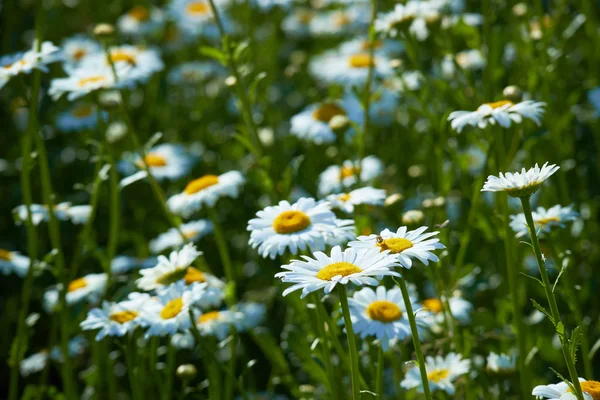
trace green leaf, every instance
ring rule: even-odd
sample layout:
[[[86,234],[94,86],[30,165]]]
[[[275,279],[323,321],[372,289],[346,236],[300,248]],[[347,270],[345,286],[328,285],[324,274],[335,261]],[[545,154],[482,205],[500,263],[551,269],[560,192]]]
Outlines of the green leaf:
[[[544,287],[544,283],[539,279],[535,277],[522,272],[520,272],[520,274],[537,282],[543,287]]]
[[[551,367],[549,369],[554,372],[556,376],[568,385],[571,392],[574,393],[576,392],[575,389],[570,381],[569,381],[557,371]]]
[[[552,323],[553,325],[557,326],[551,314],[542,306],[533,299],[529,299],[532,301],[534,307],[544,314]],[[558,326],[557,329],[558,331]]]
[[[578,349],[581,339],[581,335],[582,335],[580,326],[577,326],[572,332],[570,340],[570,351],[573,358],[574,362],[576,362]]]
[[[247,137],[239,133],[234,134],[234,139],[236,140],[250,152],[252,153],[254,152],[254,148],[253,146]]]
[[[524,364],[525,362],[525,366],[529,366],[529,365],[537,353],[538,353],[539,349],[536,345],[535,347],[532,348],[525,359]]]
[[[237,45],[234,51],[233,56],[236,61],[240,61],[246,56],[249,49],[250,44],[249,40],[244,40]]]
[[[209,46],[202,46],[199,50],[200,54],[201,54],[214,59],[220,62],[221,64],[226,65],[227,63],[227,58],[225,54],[220,50]]]
[[[566,270],[568,266],[568,262],[566,258],[562,264],[562,265],[558,275],[553,285],[552,291],[554,294],[557,285],[562,275]]]

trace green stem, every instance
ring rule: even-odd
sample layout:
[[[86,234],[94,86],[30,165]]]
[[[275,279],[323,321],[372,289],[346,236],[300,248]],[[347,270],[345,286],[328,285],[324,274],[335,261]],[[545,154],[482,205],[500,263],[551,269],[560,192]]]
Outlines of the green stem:
[[[404,278],[394,278],[394,280],[401,290],[410,326],[413,343],[414,346],[423,387],[423,389],[426,400],[430,400],[432,399],[429,386],[425,361],[422,350],[417,326],[415,316],[413,311],[410,297]]]
[[[175,347],[169,341],[168,346],[167,354],[166,375],[166,383],[163,390],[163,400],[169,400],[173,398],[173,379],[175,372],[176,351]]]
[[[213,223],[213,230],[219,253],[223,267],[225,275],[229,283],[235,284],[236,280],[236,275],[232,263],[225,236],[222,228],[220,224],[216,210],[214,207],[209,207],[208,212]]]
[[[106,293],[108,294],[111,282],[112,275],[111,266],[112,261],[115,257],[117,249],[120,231],[120,213],[119,180],[117,171],[117,167],[114,154],[110,154],[110,211],[109,234],[107,248],[107,259],[106,272],[107,276]]]
[[[356,345],[356,341],[352,325],[349,308],[347,294],[345,285],[341,284],[338,284],[338,291],[345,325],[349,350],[351,365],[352,396],[353,400],[360,400],[360,388],[359,371],[358,354]]]
[[[375,46],[375,27],[374,27],[377,11],[377,0],[371,0],[371,16],[368,33],[369,57],[370,62],[369,64],[367,78],[364,88],[363,96],[364,114],[363,127],[361,131],[359,131],[358,142],[358,150],[359,162],[364,158],[365,150],[365,138],[369,131],[370,127],[370,116],[371,94],[371,89],[373,78],[375,62],[374,60]],[[358,174],[358,178],[360,179],[360,174]]]
[[[130,386],[130,391],[132,395],[132,400],[139,400],[139,392],[136,377],[136,373],[135,369],[136,363],[135,356],[136,344],[134,331],[128,334],[128,342],[124,344],[124,350],[126,362],[127,370]]]
[[[232,380],[235,376],[236,370],[236,353],[238,337],[236,330],[232,326],[232,334],[230,346],[231,346],[231,351],[229,363],[229,368],[232,373],[231,375],[227,375],[226,378],[224,388],[224,398],[233,398],[234,386]]]
[[[376,389],[375,391],[378,397],[382,399],[383,397],[384,370],[384,355],[382,346],[378,343],[377,348],[378,353],[377,358],[376,381]]]
[[[329,387],[332,399],[339,399],[339,394],[337,389],[335,369],[331,361],[331,357],[330,344],[328,338],[329,336],[326,331],[325,326],[325,319],[323,316],[324,310],[318,295],[314,293],[313,300],[315,303],[315,310],[317,321],[317,330],[319,335],[323,357],[329,380]]]
[[[543,285],[550,308],[554,324],[561,342],[562,351],[571,380],[573,386],[578,400],[583,400],[583,396],[576,368],[570,349],[564,326],[561,319],[553,289],[548,276],[544,260],[537,235],[536,228],[533,219],[529,196],[520,198],[529,229],[532,245],[537,261],[540,274],[542,279]]]

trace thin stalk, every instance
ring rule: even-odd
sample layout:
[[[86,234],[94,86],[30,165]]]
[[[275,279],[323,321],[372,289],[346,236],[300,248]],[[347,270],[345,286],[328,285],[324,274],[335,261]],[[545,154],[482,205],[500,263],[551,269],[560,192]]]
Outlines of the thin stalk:
[[[109,155],[111,168],[109,173],[110,177],[110,201],[109,234],[107,246],[107,261],[106,272],[107,276],[106,293],[108,293],[112,281],[111,265],[112,261],[115,257],[117,249],[120,231],[120,195],[118,186],[119,182],[114,153]]]
[[[232,330],[233,331],[230,345],[231,349],[229,364],[229,368],[232,372],[231,376],[227,375],[225,380],[224,391],[225,393],[224,398],[233,398],[234,388],[233,382],[231,382],[232,378],[231,377],[235,377],[236,369],[236,350],[237,348],[238,336],[236,331],[234,327]]]
[[[370,116],[371,94],[371,89],[373,78],[375,62],[374,58],[375,48],[375,22],[377,10],[377,0],[371,0],[371,15],[368,33],[368,44],[369,46],[368,51],[370,63],[369,62],[367,78],[365,84],[363,94],[364,116],[362,129],[359,133],[358,142],[358,152],[359,160],[364,159],[365,149],[365,138],[369,131],[370,127]],[[360,179],[360,174],[358,174],[358,178]]]
[[[529,197],[520,197],[530,234],[531,242],[537,261],[540,274],[542,279],[543,285],[550,308],[554,324],[557,328],[557,332],[560,339],[563,354],[573,387],[578,400],[584,400],[582,390],[580,385],[576,368],[569,346],[564,325],[561,319],[553,289],[548,276],[544,260],[537,235],[536,228],[533,220],[531,206]],[[558,328],[560,325],[561,329]]]
[[[378,354],[377,358],[376,381],[376,387],[375,392],[379,398],[383,398],[383,393],[384,371],[384,355],[382,346],[378,343],[377,348]]]
[[[130,386],[130,391],[132,395],[133,400],[139,400],[139,392],[136,377],[135,368],[136,364],[135,355],[136,345],[134,332],[131,332],[128,336],[128,342],[123,344],[126,362],[127,370]]]
[[[331,353],[329,345],[328,335],[325,328],[325,320],[323,316],[323,309],[322,304],[315,304],[315,310],[317,321],[317,330],[319,335],[325,367],[328,375],[330,392],[333,399],[339,399],[339,393],[337,389],[335,369],[331,361]],[[316,293],[313,297],[314,303],[320,303],[319,297]]]
[[[226,239],[222,228],[219,221],[217,213],[214,207],[209,207],[208,212],[213,223],[213,230],[219,253],[223,266],[224,272],[228,282],[235,284],[236,280],[236,275],[233,266],[228,248]]]
[[[173,379],[175,372],[176,350],[169,340],[167,353],[166,374],[166,383],[163,389],[163,400],[169,400],[173,398]]]
[[[346,289],[345,285],[339,284],[338,289],[343,316],[345,325],[350,356],[351,366],[352,396],[353,400],[360,400],[360,391],[359,370],[358,355],[355,337],[350,314]]]
[[[414,346],[423,387],[423,389],[426,400],[430,400],[432,399],[428,381],[425,361],[420,341],[414,313],[412,307],[410,296],[405,282],[403,278],[394,278],[394,280],[401,290],[411,330],[411,334]]]

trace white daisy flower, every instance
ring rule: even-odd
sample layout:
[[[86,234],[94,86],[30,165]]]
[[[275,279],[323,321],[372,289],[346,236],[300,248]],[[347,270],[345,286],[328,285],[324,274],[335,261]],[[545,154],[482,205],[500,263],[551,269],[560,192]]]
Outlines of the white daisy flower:
[[[572,393],[567,383],[561,382],[557,384],[541,385],[536,386],[531,393],[538,399],[561,400],[576,400],[577,398],[574,393]],[[600,382],[594,381],[587,381],[583,378],[579,378],[580,385],[584,395],[585,400],[595,400],[600,399]]]
[[[471,71],[476,70],[481,70],[485,67],[487,62],[483,55],[481,51],[477,49],[471,49],[469,50],[462,51],[456,54],[456,62],[462,69]]]
[[[382,40],[377,40],[373,41],[372,46],[375,54],[381,55],[385,57],[392,57],[400,55],[404,52],[404,46],[402,42],[397,40],[384,39]],[[367,37],[362,36],[342,43],[339,48],[340,53],[345,54],[356,54],[362,52],[370,52],[371,43]]]
[[[32,223],[37,226],[43,221],[47,221],[49,216],[47,207],[43,205],[35,204],[31,204],[30,208],[31,212]],[[16,223],[18,226],[25,222],[28,218],[28,208],[24,205],[19,205],[13,209],[13,213],[15,217]]]
[[[382,161],[374,156],[367,156],[361,162],[348,160],[344,161],[341,167],[336,165],[328,167],[319,177],[318,191],[320,196],[325,196],[332,193],[338,193],[358,182],[357,175],[360,175],[360,181],[365,184],[369,184],[375,179],[382,175],[384,167]]]
[[[237,332],[244,332],[259,326],[263,321],[265,317],[266,309],[263,304],[250,302],[242,302],[237,304],[232,309],[218,310],[203,313],[196,319],[196,326],[202,336],[214,336],[219,340],[223,340],[231,333],[231,329],[235,328]]]
[[[511,197],[528,197],[535,193],[543,182],[557,171],[560,167],[556,165],[546,162],[540,169],[537,164],[532,168],[526,171],[524,167],[521,172],[509,173],[504,174],[500,173],[499,177],[489,175],[484,185],[482,191],[488,191],[493,192],[506,191]]]
[[[144,337],[172,335],[178,332],[183,332],[190,328],[191,322],[189,312],[190,308],[195,304],[196,299],[205,288],[205,285],[196,285],[186,286],[182,284],[173,284],[163,291],[159,292],[157,297],[153,297],[150,301],[146,302],[140,311],[141,322],[148,328]]]
[[[393,37],[397,36],[399,32],[406,30],[418,40],[423,41],[429,37],[429,30],[427,26],[428,23],[437,22],[441,17],[440,12],[445,3],[437,1],[415,1],[411,0],[404,4],[396,4],[395,9],[387,13],[380,13],[375,22],[375,27],[376,31],[388,34]]]
[[[464,360],[460,354],[453,353],[449,353],[446,357],[438,356],[434,358],[430,356],[426,357],[426,364],[427,378],[429,382],[430,389],[433,391],[439,390],[444,391],[452,396],[455,392],[455,388],[453,382],[459,377],[468,373],[470,369],[471,364],[470,360]],[[400,384],[405,389],[410,389],[417,388],[418,392],[422,393],[423,389],[420,371],[417,366],[412,366],[407,372],[404,378]]]
[[[47,72],[46,64],[56,61],[55,55],[60,49],[50,42],[43,42],[39,51],[35,51],[35,43],[34,49],[24,52],[17,53],[0,57],[0,89],[13,77],[22,74],[29,74],[35,69]]]
[[[161,234],[155,239],[150,241],[149,246],[152,253],[160,253],[167,249],[181,246],[185,244],[180,232],[176,228],[171,228],[166,232]],[[188,242],[197,242],[203,237],[211,233],[213,229],[213,225],[211,221],[202,219],[193,221],[180,225],[179,229]]]
[[[197,161],[197,157],[186,150],[184,146],[180,144],[174,144],[164,143],[149,149],[143,159],[138,153],[125,153],[122,160],[118,165],[119,170],[124,174],[128,176],[121,181],[120,186],[125,187],[139,180],[147,177],[146,171],[142,169],[145,163],[153,177],[160,181],[167,179],[174,180],[181,178],[189,174]]]
[[[180,64],[172,69],[167,76],[167,81],[173,85],[179,85],[185,87],[189,87],[189,85],[195,85],[209,79],[224,75],[226,71],[223,67],[213,62],[203,62],[194,61],[190,62],[187,62]]]
[[[170,210],[176,214],[186,217],[190,216],[204,206],[213,207],[221,197],[237,198],[245,181],[243,175],[237,171],[230,171],[220,175],[205,175],[199,178],[190,181],[182,192],[169,198],[167,204]]]
[[[257,218],[251,219],[248,223],[247,231],[251,231],[249,243],[253,248],[257,248],[260,255],[265,258],[269,257],[273,260],[277,255],[281,255],[288,249],[293,254],[297,254],[299,250],[303,251],[307,249],[311,251],[321,250],[325,249],[325,236],[332,228],[337,227],[335,220],[335,215],[331,210],[329,202],[318,202],[312,198],[300,198],[296,203],[291,204],[287,201],[281,201],[275,206],[269,206],[256,214]]]
[[[281,278],[282,282],[295,283],[283,292],[283,296],[302,288],[301,298],[306,297],[309,293],[323,289],[328,294],[335,288],[336,284],[344,284],[353,283],[358,286],[367,285],[376,286],[380,278],[386,275],[400,276],[400,274],[390,269],[399,266],[396,257],[389,255],[387,251],[382,252],[377,249],[361,249],[349,248],[343,251],[338,245],[331,249],[331,257],[320,251],[313,253],[314,258],[303,256],[304,261],[294,260],[289,264],[281,267],[288,271],[276,273],[275,277]]]
[[[412,335],[404,301],[400,289],[396,288],[388,290],[383,286],[378,286],[376,290],[366,287],[354,293],[353,297],[349,299],[349,305],[352,322],[355,333],[363,338],[370,336],[374,336],[380,341],[384,351],[395,345],[398,340],[402,340]],[[418,329],[423,325],[422,319],[426,313],[420,312],[416,314]],[[419,309],[418,304],[413,304],[414,309]]]
[[[344,9],[340,9],[329,11],[323,11],[317,14],[310,22],[310,35],[319,37],[324,36],[334,36],[343,35],[360,31],[364,31],[368,25],[369,21],[369,9],[363,5],[352,5]]]
[[[115,66],[120,65],[125,65],[129,67],[127,77],[129,81],[141,82],[144,83],[155,73],[164,69],[164,64],[157,49],[147,48],[131,45],[122,45],[110,47],[110,57]],[[97,53],[84,57],[80,63],[81,68],[89,67],[94,68],[99,65],[103,65],[110,69],[110,64],[104,53]]]
[[[373,72],[373,78],[384,78],[393,74],[393,70],[390,63],[389,59],[381,55],[375,54],[372,59],[368,52],[362,52],[351,54],[342,54],[338,51],[329,51],[322,55],[314,57],[309,64],[309,69],[311,73],[316,79],[328,84],[335,83],[347,86],[363,85],[367,79],[370,65],[374,65]]]
[[[75,66],[83,59],[87,56],[93,54],[98,54],[102,52],[102,46],[96,41],[84,35],[79,34],[71,37],[63,41],[61,47],[61,57],[67,66]]]
[[[517,124],[521,123],[524,118],[531,120],[539,126],[541,123],[541,116],[545,112],[544,108],[547,103],[530,100],[520,102],[516,104],[508,100],[503,100],[495,102],[482,104],[476,111],[455,111],[450,114],[448,118],[453,129],[460,133],[466,125],[476,126],[482,129],[486,128],[488,124],[493,125],[497,123],[504,128],[509,128],[513,122]]]
[[[196,249],[194,244],[188,242],[181,250],[171,252],[169,258],[162,255],[158,256],[158,264],[154,267],[140,270],[141,277],[135,283],[140,289],[148,291],[157,289],[161,289],[181,279],[186,275],[188,268],[202,253]]]
[[[124,256],[116,256],[111,262],[111,272],[114,274],[121,274],[129,272],[135,269],[140,269],[151,268],[155,266],[158,262],[158,257],[152,257],[141,259],[136,257]]]
[[[77,304],[84,300],[88,301],[90,303],[94,303],[98,302],[106,289],[107,277],[105,273],[100,273],[98,274],[89,274],[70,282],[67,288],[66,300],[68,304]]]
[[[565,227],[565,223],[569,221],[573,221],[577,219],[579,215],[577,212],[572,209],[572,206],[563,207],[560,205],[556,205],[548,209],[541,207],[532,212],[533,221],[537,231],[543,233],[549,233],[552,228],[557,226],[563,228]],[[510,226],[515,233],[517,238],[526,237],[529,233],[526,219],[524,213],[510,216],[511,221]]]
[[[355,221],[351,219],[335,219],[335,226],[331,226],[328,230],[324,231],[323,233],[325,240],[326,246],[344,246],[350,241],[356,239],[356,232]]]
[[[175,348],[182,350],[190,350],[194,349],[195,345],[195,340],[193,334],[189,331],[184,331],[186,332],[172,334],[170,342]]]
[[[140,323],[139,313],[145,302],[150,301],[150,297],[147,293],[118,303],[103,302],[102,308],[94,308],[88,312],[86,319],[80,323],[81,330],[99,330],[95,338],[97,342],[108,336],[123,336],[127,333],[134,330]]]
[[[486,369],[488,372],[492,372],[498,374],[505,374],[514,372],[516,369],[516,355],[498,354],[490,352],[486,359],[487,360]]]
[[[326,102],[319,104],[314,104],[307,107],[302,111],[291,118],[290,133],[300,139],[310,141],[318,145],[335,143],[337,136],[330,125],[330,121],[337,116],[346,116],[357,123],[362,120],[362,110],[359,103],[357,108],[355,104],[351,107],[345,107],[343,103],[337,102]],[[350,138],[354,132],[351,128],[345,135],[346,140]]]
[[[21,360],[20,367],[20,372],[22,376],[26,377],[32,374],[42,371],[46,366],[48,361],[49,355],[48,350],[43,350],[33,354]]]
[[[313,10],[308,8],[298,7],[291,11],[283,20],[281,24],[281,27],[285,34],[293,38],[299,39],[308,37],[311,33],[311,21],[316,17],[317,13]]]
[[[363,204],[378,206],[383,206],[386,198],[386,194],[385,190],[375,188],[367,186],[365,187],[353,190],[347,193],[338,194],[334,194],[327,196],[326,200],[331,203],[332,208],[341,210],[347,213],[353,213],[355,206]]]
[[[74,104],[66,111],[57,115],[56,124],[59,130],[66,132],[76,132],[88,129],[94,129],[97,125],[99,117],[106,121],[108,118],[108,114],[103,111],[99,111],[89,103],[79,102]]]
[[[429,312],[429,314],[425,321],[432,331],[439,331],[443,325],[444,321],[442,301],[438,298],[427,298],[421,304],[423,309]],[[471,314],[473,310],[473,304],[470,302],[458,296],[452,296],[448,301],[453,318],[455,318],[458,323],[465,326],[471,322]]]
[[[0,249],[0,270],[4,275],[8,275],[14,273],[20,277],[24,277],[27,273],[31,262],[30,258],[20,254],[19,252]]]
[[[217,39],[219,34],[212,11],[210,3],[206,0],[175,0],[170,3],[168,7],[170,15],[176,22],[178,27],[187,35],[192,37],[203,36],[212,39]],[[225,26],[226,31],[230,31],[232,23],[222,10],[220,13],[221,21]],[[221,8],[229,2],[228,0],[218,0],[214,2],[218,8]]]
[[[432,238],[440,232],[430,232],[424,233],[428,228],[423,226],[415,230],[409,231],[406,226],[401,226],[395,233],[386,228],[378,235],[372,234],[367,236],[363,235],[358,237],[356,241],[350,242],[348,246],[358,248],[377,249],[381,251],[387,251],[393,256],[397,258],[402,267],[409,269],[412,267],[412,259],[417,259],[427,266],[429,261],[438,262],[439,258],[431,251],[439,249],[445,249],[444,245],[440,243],[438,238]]]
[[[163,11],[158,8],[154,7],[149,8],[142,5],[136,5],[125,14],[120,17],[117,22],[117,26],[120,32],[126,35],[133,36],[149,36],[161,30],[165,23],[165,17]]]

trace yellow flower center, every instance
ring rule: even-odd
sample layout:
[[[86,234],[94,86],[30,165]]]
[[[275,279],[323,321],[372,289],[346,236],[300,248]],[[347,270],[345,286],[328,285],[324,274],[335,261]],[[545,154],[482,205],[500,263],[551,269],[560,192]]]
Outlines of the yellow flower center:
[[[12,255],[11,252],[8,251],[3,249],[0,249],[0,260],[9,261],[13,260],[12,259]]]
[[[144,160],[145,164],[149,167],[163,167],[167,165],[167,161],[162,155],[155,153],[149,153],[145,155]]]
[[[197,322],[200,323],[204,323],[216,320],[220,317],[220,312],[218,311],[213,311],[203,314],[199,317]]]
[[[340,12],[335,15],[334,14],[333,21],[335,26],[338,27],[342,27],[351,22],[351,20],[348,16],[348,15],[342,12]]]
[[[317,120],[322,122],[327,123],[334,117],[340,115],[346,115],[345,111],[342,108],[335,104],[329,103],[324,103],[312,112],[313,117]]]
[[[150,18],[150,14],[149,10],[145,7],[140,5],[137,5],[128,12],[128,15],[133,18],[140,22],[145,21],[146,21]]]
[[[76,50],[75,50],[72,55],[76,62],[77,61],[78,61],[84,57],[87,53],[88,52],[84,49],[80,48]]]
[[[376,244],[381,248],[381,251],[388,250],[393,254],[400,253],[412,247],[413,247],[413,243],[409,240],[405,238],[390,238],[388,239],[382,240]]]
[[[161,318],[167,320],[175,317],[182,311],[183,307],[183,302],[182,298],[176,298],[176,299],[169,301],[163,308],[160,313]]]
[[[330,281],[333,277],[340,276],[345,277],[352,274],[358,273],[362,271],[362,269],[355,265],[351,263],[347,262],[336,262],[326,266],[317,272],[316,277],[322,280]]]
[[[216,185],[219,181],[219,177],[215,175],[207,175],[189,182],[184,191],[186,194],[191,195],[201,191],[211,186]]]
[[[513,103],[511,101],[507,100],[502,100],[495,102],[487,103],[485,104],[489,106],[493,109],[496,109],[506,105],[513,105]]]
[[[199,282],[201,283],[206,281],[206,279],[204,273],[195,268],[191,267],[188,267],[183,279],[184,279],[186,285],[189,285],[195,282]]]
[[[376,40],[372,42],[366,40],[362,42],[360,48],[362,49],[360,50],[366,51],[370,49],[371,47],[371,45],[374,49],[378,49],[383,47],[383,41],[379,40]]]
[[[341,179],[347,178],[356,175],[360,174],[361,170],[362,169],[358,166],[342,166],[341,170],[340,171],[340,175]]]
[[[71,114],[78,118],[84,118],[89,116],[93,113],[93,109],[91,106],[87,105],[83,105],[74,109]]]
[[[346,193],[344,193],[340,195],[339,199],[344,202],[348,201],[350,198],[351,197],[350,194]]]
[[[298,21],[302,24],[306,25],[306,24],[310,23],[314,16],[314,13],[310,11],[304,10],[299,10],[296,15],[297,15]]]
[[[138,316],[138,313],[134,311],[124,310],[126,311],[122,311],[111,314],[109,317],[110,320],[116,322],[120,324],[125,324],[123,323],[128,322],[134,319]]]
[[[9,69],[15,64],[23,66],[27,64],[26,63],[25,60],[21,59],[13,63],[3,66],[4,69]]]
[[[375,60],[368,54],[364,53],[358,53],[360,54],[355,54],[350,56],[348,60],[349,64],[352,68],[367,68],[372,65],[376,64]]]
[[[436,382],[436,383],[447,378],[451,372],[447,369],[440,369],[438,370],[434,370],[430,372],[427,374],[427,378],[429,381]]]
[[[204,15],[208,13],[210,9],[210,7],[204,2],[194,2],[187,5],[186,10],[187,13],[194,16],[199,15]]]
[[[174,271],[168,273],[159,277],[156,281],[156,283],[161,284],[166,286],[170,284],[180,280],[184,278],[187,272],[187,268],[181,268]]]
[[[119,50],[112,52],[110,56],[113,63],[121,62],[125,62],[133,66],[137,65],[136,64],[136,59],[134,55],[130,53],[123,51],[117,51]]]
[[[184,237],[191,240],[191,239],[195,238],[195,236],[199,233],[196,231],[185,231],[183,232],[182,232]]]
[[[102,75],[98,75],[96,76],[92,76],[84,78],[81,78],[78,83],[78,86],[83,87],[84,87],[90,84],[98,83],[102,82],[106,80],[106,77]]]
[[[442,304],[440,300],[435,298],[431,298],[423,301],[422,305],[430,311],[437,314],[438,313],[442,311]]]
[[[85,278],[79,278],[70,282],[68,286],[68,292],[72,292],[83,288],[87,286],[87,282],[86,282]]]
[[[557,217],[552,216],[552,217],[543,218],[536,221],[535,222],[539,225],[545,225],[551,222],[558,222],[561,220]]]
[[[383,322],[388,323],[398,320],[402,317],[402,312],[400,308],[395,304],[389,301],[385,300],[378,300],[373,302],[368,306],[366,310],[367,314],[371,319]]]
[[[593,381],[589,380],[591,381],[580,382],[580,384],[582,391],[588,394],[595,400],[600,400],[600,382],[596,381]],[[570,388],[567,392],[571,392]]]
[[[273,228],[277,234],[288,234],[297,232],[305,229],[311,225],[311,221],[308,215],[301,211],[295,210],[289,210],[281,213],[277,216],[273,222]]]

